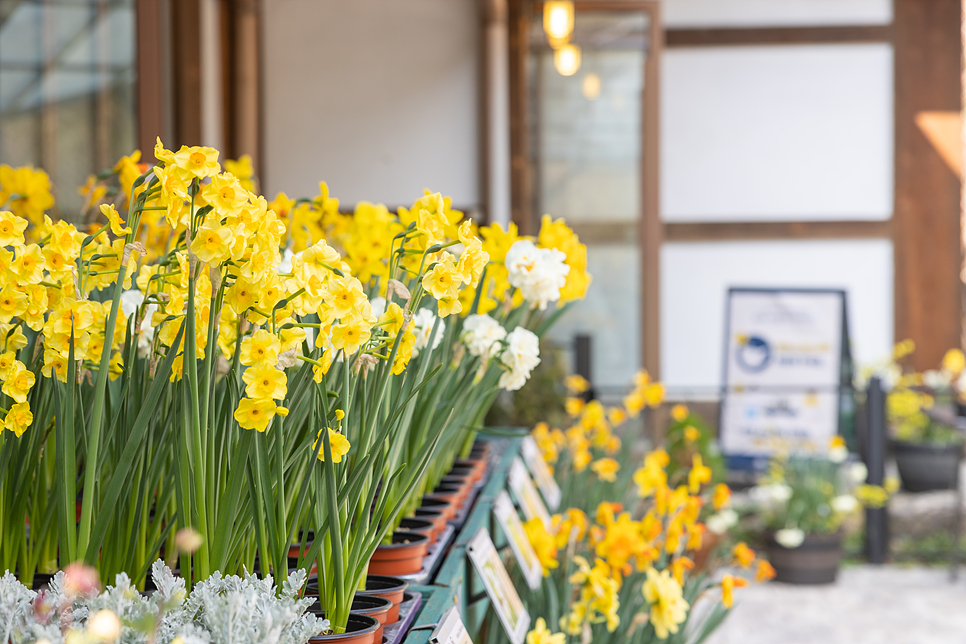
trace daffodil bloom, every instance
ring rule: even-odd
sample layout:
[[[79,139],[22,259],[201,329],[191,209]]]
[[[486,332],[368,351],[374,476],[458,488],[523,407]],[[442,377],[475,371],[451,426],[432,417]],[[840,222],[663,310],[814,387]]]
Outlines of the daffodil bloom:
[[[726,608],[730,609],[733,604],[733,589],[736,587],[742,587],[747,586],[748,582],[744,578],[735,576],[730,574],[725,574],[721,581],[722,593],[722,602]]]
[[[690,605],[684,600],[681,586],[668,570],[663,570],[659,572],[653,568],[649,568],[646,574],[647,578],[642,587],[643,596],[650,606],[650,622],[653,626],[658,639],[666,639],[670,635],[678,632],[680,624],[686,620]]]
[[[686,443],[692,443],[696,442],[700,439],[701,435],[700,430],[692,426],[685,427],[683,432]]]
[[[12,405],[3,422],[3,427],[13,433],[18,439],[33,422],[33,415],[28,404],[25,401]]]
[[[349,441],[340,433],[330,428],[327,428],[333,463],[338,463],[342,462],[343,457],[347,454],[351,446]],[[320,438],[324,429],[320,429],[316,440],[313,444],[313,448],[316,452],[320,461],[325,461],[325,452],[324,447],[319,449],[318,442],[318,438]]]
[[[103,204],[99,207],[101,212],[108,220],[112,233],[119,237],[125,236],[131,232],[130,226],[126,226],[120,215],[113,204]]]
[[[692,461],[692,467],[688,476],[688,485],[690,493],[695,494],[699,492],[702,484],[710,483],[712,475],[711,469],[704,465],[700,454],[694,454]]]
[[[687,406],[683,404],[677,404],[672,407],[671,414],[672,418],[677,422],[682,422],[687,419],[690,414],[689,410]]]
[[[767,561],[762,559],[758,561],[758,564],[756,574],[756,581],[760,582],[767,581],[774,578],[776,574],[776,572],[772,565]]]
[[[959,349],[955,348],[947,351],[942,360],[942,369],[956,376],[966,368],[966,355]]]
[[[18,217],[9,211],[0,211],[0,246],[21,245],[24,243],[24,232],[27,227],[28,223],[25,219]]]
[[[254,429],[260,432],[265,432],[270,421],[275,416],[277,407],[273,399],[269,398],[262,398],[256,399],[245,397],[240,400],[237,408],[233,415],[235,419],[243,429]]]
[[[35,382],[35,375],[20,362],[16,361],[11,370],[11,374],[4,380],[2,387],[2,392],[19,403],[26,402],[27,395]]]
[[[262,364],[245,370],[242,377],[246,386],[246,394],[252,398],[265,398],[284,399],[287,392],[286,374],[273,366]]]
[[[557,556],[557,546],[554,538],[546,529],[542,521],[538,516],[524,523],[524,526],[527,536],[542,567],[544,577],[550,576],[550,571],[558,567]]]
[[[683,587],[684,583],[684,573],[693,569],[695,565],[694,561],[687,557],[682,556],[674,559],[670,566],[673,575],[678,584]]]
[[[534,629],[529,632],[526,637],[526,644],[565,644],[566,638],[566,634],[562,633],[553,634],[547,626],[545,621],[542,617],[537,619]]]
[[[219,152],[215,148],[200,146],[182,146],[180,150],[172,155],[170,163],[180,171],[187,178],[192,179],[196,178],[201,179],[217,175],[220,171],[220,166],[218,162]]]
[[[719,510],[729,504],[731,495],[731,490],[726,484],[722,483],[716,486],[713,495],[713,506],[715,510]]]
[[[732,551],[732,555],[742,568],[746,568],[750,566],[756,557],[756,553],[744,542],[740,542],[735,545]]]
[[[280,343],[277,337],[264,329],[260,329],[251,336],[242,341],[240,352],[240,360],[242,364],[247,366],[264,365],[275,366],[278,360],[278,355],[280,351]]]
[[[599,459],[590,465],[591,470],[595,472],[600,480],[610,482],[616,481],[616,475],[620,467],[619,463],[614,459],[608,457]]]

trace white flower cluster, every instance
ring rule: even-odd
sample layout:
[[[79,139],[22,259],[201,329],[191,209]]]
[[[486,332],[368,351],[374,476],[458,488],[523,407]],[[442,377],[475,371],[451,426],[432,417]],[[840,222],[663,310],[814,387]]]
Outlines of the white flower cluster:
[[[145,310],[140,327],[140,333],[138,337],[138,353],[140,357],[146,358],[150,355],[151,347],[154,337],[155,329],[151,324],[152,316],[158,308],[156,304],[149,304]],[[121,310],[128,319],[135,315],[138,309],[144,303],[144,295],[138,290],[131,289],[121,293]]]
[[[565,262],[567,255],[556,249],[537,248],[531,240],[521,240],[514,243],[507,252],[505,259],[505,266],[508,271],[508,281],[512,286],[519,288],[524,298],[529,304],[531,309],[538,307],[543,311],[549,302],[556,302],[560,296],[560,290],[565,284],[570,268]]]
[[[486,314],[476,314],[466,317],[460,339],[467,348],[470,354],[481,358],[484,365],[493,356],[493,352],[499,349],[500,343],[507,335],[506,330],[494,319]]]
[[[511,391],[519,390],[527,381],[532,370],[540,363],[539,352],[539,341],[537,336],[529,330],[518,326],[505,337],[506,347],[499,356],[499,360],[505,371],[499,381],[499,386]]]
[[[429,339],[437,320],[437,316],[431,310],[422,307],[414,316],[414,326],[413,331],[415,338],[413,356],[418,355],[419,351],[425,348],[429,344]],[[442,340],[446,326],[444,321],[440,318],[439,326],[433,339],[431,350],[435,350]]]

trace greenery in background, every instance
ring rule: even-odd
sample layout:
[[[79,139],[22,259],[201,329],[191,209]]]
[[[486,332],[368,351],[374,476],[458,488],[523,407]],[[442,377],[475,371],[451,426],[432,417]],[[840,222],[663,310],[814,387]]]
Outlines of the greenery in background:
[[[828,458],[795,456],[773,459],[764,482],[751,492],[767,528],[775,532],[777,541],[787,547],[798,547],[805,535],[828,534],[836,532],[848,514],[858,509],[858,501],[848,493],[847,484],[841,463]],[[844,449],[843,443],[839,448]]]
[[[725,460],[718,447],[712,432],[704,419],[684,405],[675,405],[671,411],[671,422],[666,431],[665,445],[671,459],[667,469],[671,486],[686,479],[695,455],[700,455],[704,464],[712,470],[712,483],[724,482],[727,474]]]
[[[533,427],[539,422],[544,421],[556,427],[564,423],[566,416],[564,404],[567,393],[563,383],[567,371],[561,349],[553,343],[544,339],[540,344],[541,363],[533,370],[527,384],[516,392],[504,391],[499,394],[485,419],[485,425],[492,427]]]

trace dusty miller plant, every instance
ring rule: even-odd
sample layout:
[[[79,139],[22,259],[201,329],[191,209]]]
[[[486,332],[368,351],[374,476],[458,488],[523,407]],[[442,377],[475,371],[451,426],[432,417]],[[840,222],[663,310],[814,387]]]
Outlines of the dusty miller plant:
[[[299,588],[304,584],[306,572],[302,569],[287,578],[278,594],[271,577],[260,579],[252,575],[224,577],[216,573],[187,593],[184,579],[176,577],[160,559],[152,567],[152,576],[157,590],[148,595],[140,594],[126,574],[117,574],[114,585],[99,594],[76,594],[65,588],[65,577],[62,571],[53,577],[47,590],[36,592],[27,589],[9,572],[0,578],[0,642],[23,644],[47,641],[51,644],[71,644],[84,641],[90,616],[104,610],[111,611],[121,622],[117,644],[302,644],[329,628],[328,621],[305,612],[314,599],[298,597]]]

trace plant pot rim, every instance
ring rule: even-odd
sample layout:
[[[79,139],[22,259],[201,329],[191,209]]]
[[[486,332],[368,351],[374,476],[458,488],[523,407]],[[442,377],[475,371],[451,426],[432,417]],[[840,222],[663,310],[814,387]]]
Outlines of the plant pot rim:
[[[962,436],[951,442],[935,442],[923,441],[919,442],[906,440],[895,438],[891,439],[892,448],[899,448],[906,451],[931,452],[945,452],[957,450],[961,450],[966,443],[966,436]]]
[[[380,594],[406,590],[409,586],[408,581],[394,576],[368,574],[366,580],[366,586],[365,590],[357,590],[356,593],[365,595]],[[378,588],[370,588],[370,583],[383,584],[383,586]]]
[[[309,642],[344,642],[376,632],[382,625],[377,619],[369,615],[354,612],[350,612],[346,632],[337,634],[319,635],[309,639]],[[354,622],[358,628],[361,621],[366,626],[353,630],[348,630],[349,626]],[[322,612],[323,619],[326,613]]]
[[[789,551],[794,551],[801,550],[808,545],[841,545],[843,537],[843,531],[840,529],[831,533],[806,533],[802,544],[794,548],[788,548],[777,541],[774,536],[776,531],[769,531],[767,537],[767,542],[769,546],[776,547]]]
[[[376,595],[368,595],[356,594],[353,598],[353,602],[351,612],[361,614],[371,615],[389,611],[393,605],[392,601],[384,597]],[[361,604],[369,603],[370,605],[357,607],[357,602]]]
[[[434,527],[434,522],[430,520],[417,517],[405,517],[400,522],[401,529],[406,531],[417,532]],[[405,523],[406,527],[402,527]]]
[[[391,550],[402,549],[415,546],[421,546],[429,542],[429,536],[416,532],[401,530],[397,530],[392,535],[392,543],[388,544],[382,544],[377,547],[380,549]]]

